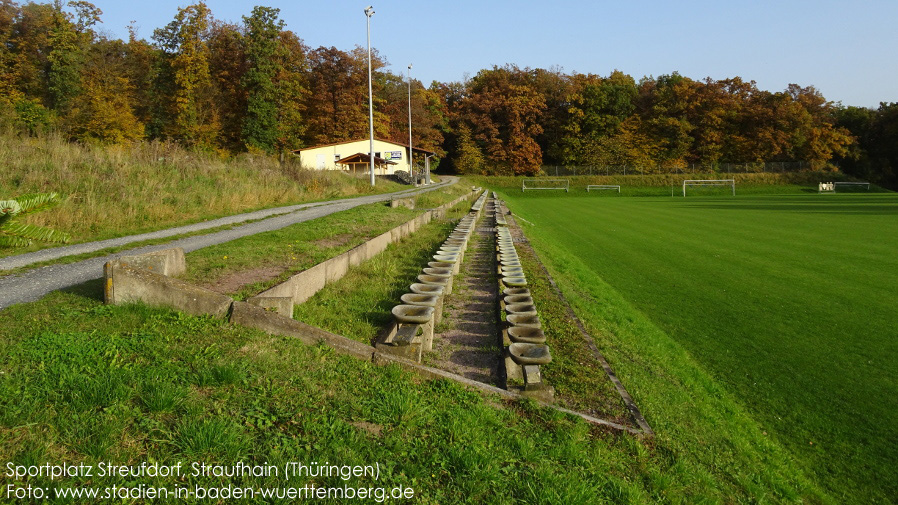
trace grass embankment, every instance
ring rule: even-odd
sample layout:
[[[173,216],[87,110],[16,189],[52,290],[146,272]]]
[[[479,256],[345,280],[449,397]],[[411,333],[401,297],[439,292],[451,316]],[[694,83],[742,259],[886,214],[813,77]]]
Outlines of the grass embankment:
[[[226,486],[260,488],[345,487],[412,487],[419,503],[587,503],[602,497],[647,502],[656,491],[650,483],[631,479],[648,464],[659,478],[674,463],[629,437],[607,437],[580,421],[524,403],[499,408],[499,399],[486,399],[447,381],[423,382],[394,366],[382,368],[319,348],[216,321],[138,306],[108,307],[91,298],[71,293],[54,293],[38,303],[15,306],[0,313],[0,407],[0,459],[22,465],[85,463],[94,467],[93,477],[6,479],[5,484],[46,488],[50,497],[60,488],[151,487],[220,489]],[[279,476],[218,478],[191,476],[192,462],[283,466],[288,460],[304,464],[379,465],[380,478],[334,476],[287,478]],[[101,477],[97,469],[100,462],[137,465],[144,461],[183,466],[182,477]],[[672,483],[664,479],[664,489],[684,496],[703,491],[703,483]]]
[[[30,216],[27,222],[51,227],[72,234],[72,242],[98,240],[144,232],[270,207],[365,194],[395,191],[407,187],[381,179],[373,189],[367,179],[359,179],[340,173],[305,170],[290,161],[282,165],[272,158],[247,155],[224,159],[213,154],[185,150],[172,143],[152,142],[138,143],[130,147],[89,146],[71,143],[55,138],[31,138],[0,134],[0,164],[3,168],[3,176],[0,180],[0,198],[35,192],[58,192],[64,201],[55,208]],[[43,243],[24,249],[0,249],[0,255],[16,254],[46,247]]]
[[[385,204],[374,204],[362,206],[290,226],[283,229],[242,238],[189,253],[186,258],[188,270],[184,277],[187,281],[206,286],[239,299],[245,299],[286,280],[290,276],[340,254],[415,217],[428,209],[436,207],[470,192],[459,184],[430,191],[415,198],[415,210],[403,207],[391,208]]]
[[[552,361],[540,367],[544,380],[555,389],[556,403],[565,407],[621,424],[638,428],[628,411],[620,395],[585,340],[579,329],[569,317],[567,307],[552,287],[539,259],[529,245],[517,244],[516,249],[526,275],[528,286],[537,308],[544,333],[552,354]]]
[[[270,487],[412,487],[420,503],[673,503],[813,500],[815,496],[796,475],[780,449],[763,437],[742,439],[739,429],[731,432],[740,445],[735,450],[729,436],[720,439],[700,421],[721,418],[722,430],[739,428],[740,416],[732,416],[725,401],[706,397],[707,385],[687,357],[654,351],[639,360],[664,388],[652,407],[666,403],[696,424],[685,441],[672,436],[649,441],[605,431],[552,410],[536,408],[529,402],[507,404],[496,398],[472,393],[448,381],[424,381],[393,366],[382,368],[317,347],[208,319],[138,305],[105,307],[100,301],[101,285],[95,282],[78,290],[54,293],[37,302],[0,310],[0,459],[19,465],[159,462],[166,465],[183,464],[184,477],[135,477],[29,478],[7,483],[50,489],[87,485],[93,488],[150,486],[174,488]],[[341,465],[380,465],[381,479],[328,477],[296,478],[243,476],[231,478],[192,477],[191,462],[231,465],[241,462],[251,465],[318,462]]]
[[[715,173],[600,176],[583,176],[557,177],[570,180],[569,193],[585,193],[587,185],[620,185],[620,192],[613,190],[592,191],[588,194],[593,198],[638,196],[668,196],[683,197],[682,186],[684,179],[735,179],[736,195],[761,194],[803,194],[818,193],[818,182],[851,181],[855,179],[838,172],[794,172],[781,173],[719,174]],[[474,183],[499,190],[504,190],[510,194],[521,193],[522,177],[489,177],[465,176]],[[707,195],[730,195],[733,188],[721,186],[708,187],[690,186],[687,190],[688,196]],[[839,188],[839,192],[862,193],[887,191],[872,184],[869,190],[851,187]],[[529,195],[556,196],[564,190],[533,190],[525,192]],[[548,180],[556,177],[543,177]]]
[[[587,196],[536,197],[509,191],[510,207],[532,224],[524,227],[585,322],[604,338],[601,346],[662,440],[672,440],[717,459],[722,447],[741,460],[753,452],[759,438],[784,448],[779,457],[794,476],[797,467],[841,503],[889,502],[898,496],[898,459],[895,385],[898,381],[898,350],[895,339],[898,269],[896,258],[898,199],[895,195],[821,195],[687,199],[607,199],[600,202]],[[778,479],[781,471],[765,454],[756,462],[741,465],[761,478]],[[685,380],[700,387],[682,389]]]

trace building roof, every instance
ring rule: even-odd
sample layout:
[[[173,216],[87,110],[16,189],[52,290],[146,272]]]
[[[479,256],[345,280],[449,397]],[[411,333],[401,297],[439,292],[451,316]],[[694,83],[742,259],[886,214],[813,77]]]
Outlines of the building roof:
[[[357,153],[334,162],[337,164],[359,164],[363,163],[367,164],[371,164],[371,158],[368,154],[362,153]],[[395,165],[398,163],[392,161],[386,160],[380,157],[374,156],[374,161],[376,165],[386,165],[390,164]]]
[[[337,142],[312,146],[294,150],[291,152],[296,153],[304,151],[326,147],[342,145],[347,144],[364,141],[369,141],[369,139],[360,139]],[[408,144],[380,138],[376,138],[373,140],[389,143],[408,148]],[[424,149],[418,147],[414,147],[413,150],[421,153],[434,154],[435,152]]]

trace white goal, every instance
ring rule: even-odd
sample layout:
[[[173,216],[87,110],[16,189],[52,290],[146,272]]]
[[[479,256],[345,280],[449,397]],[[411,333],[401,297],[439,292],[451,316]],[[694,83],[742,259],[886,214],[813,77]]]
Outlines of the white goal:
[[[586,191],[589,192],[599,190],[615,190],[620,194],[620,185],[587,185]]]
[[[863,186],[868,191],[870,187],[870,182],[851,182],[843,181],[841,182],[837,182],[831,183],[833,186],[833,192],[836,192],[836,188],[840,187],[858,187],[858,188]]]
[[[569,179],[557,179],[535,178],[524,178],[522,181],[522,191],[533,190],[563,190],[569,193]]]
[[[735,196],[735,179],[718,179],[716,180],[683,180],[683,196],[687,196],[687,186],[731,186],[733,196]]]

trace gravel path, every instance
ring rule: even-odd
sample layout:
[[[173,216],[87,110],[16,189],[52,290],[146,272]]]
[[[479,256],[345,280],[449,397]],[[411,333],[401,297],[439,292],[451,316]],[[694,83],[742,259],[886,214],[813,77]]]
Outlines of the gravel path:
[[[393,198],[426,192],[458,182],[456,177],[446,177],[445,182],[425,188],[416,188],[392,193],[313,203],[263,210],[145,234],[55,248],[0,259],[0,270],[6,270],[44,261],[120,246],[130,243],[184,234],[236,223],[262,219],[227,230],[175,240],[168,243],[142,247],[68,264],[52,265],[0,278],[0,310],[15,304],[36,301],[52,291],[68,288],[101,277],[104,263],[121,256],[139,254],[174,247],[181,247],[188,252],[247,236],[274,230],[367,204],[388,201]]]
[[[460,275],[456,279],[452,294],[445,299],[444,318],[453,321],[449,329],[434,336],[433,351],[426,358],[429,365],[458,374],[470,379],[504,388],[502,377],[504,369],[500,373],[501,351],[498,334],[499,330],[496,309],[498,290],[496,275],[495,243],[492,228],[494,221],[493,214],[484,212],[469,243]]]

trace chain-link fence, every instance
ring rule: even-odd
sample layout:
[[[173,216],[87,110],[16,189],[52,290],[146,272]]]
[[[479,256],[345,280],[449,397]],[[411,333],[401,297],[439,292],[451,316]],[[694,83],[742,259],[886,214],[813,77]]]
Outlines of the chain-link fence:
[[[594,166],[580,166],[546,165],[542,166],[540,175],[551,176],[576,176],[581,175],[608,176],[631,175],[672,174],[707,174],[711,173],[724,174],[773,173],[786,173],[799,172],[818,168],[807,162],[796,161],[794,162],[765,162],[743,163],[690,164],[682,167],[636,166],[610,166],[606,165]]]

